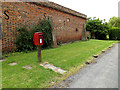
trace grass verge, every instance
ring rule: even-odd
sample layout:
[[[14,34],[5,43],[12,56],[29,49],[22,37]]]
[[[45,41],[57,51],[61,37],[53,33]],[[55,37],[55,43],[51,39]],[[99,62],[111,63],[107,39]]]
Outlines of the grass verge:
[[[118,41],[95,40],[90,40],[88,41],[83,41],[77,42],[70,44],[65,45],[57,48],[45,50],[42,50],[42,62],[40,63],[47,62],[48,62],[56,66],[68,71],[68,73],[64,76],[49,69],[46,69],[38,65],[41,64],[37,62],[37,51],[26,53],[14,53],[5,59],[8,61],[2,62],[2,87],[5,88],[45,88],[50,86],[61,80],[65,79],[66,78],[73,73],[71,72],[74,71],[84,66],[84,62],[88,61],[86,60],[91,60],[93,55],[98,54],[103,50],[115,43]],[[24,65],[28,65],[32,66],[32,69],[28,70],[22,68],[22,66],[26,66]],[[19,64],[14,66],[7,65],[12,62],[16,62]]]

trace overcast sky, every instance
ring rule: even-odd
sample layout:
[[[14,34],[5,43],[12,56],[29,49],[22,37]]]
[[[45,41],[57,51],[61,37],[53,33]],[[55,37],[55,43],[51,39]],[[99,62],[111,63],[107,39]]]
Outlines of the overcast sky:
[[[118,3],[120,0],[48,0],[56,3],[57,3],[63,6],[67,7],[71,9],[87,15],[87,17],[96,17],[102,19],[100,20],[106,19],[106,21],[109,21],[110,18],[114,16],[118,17]]]

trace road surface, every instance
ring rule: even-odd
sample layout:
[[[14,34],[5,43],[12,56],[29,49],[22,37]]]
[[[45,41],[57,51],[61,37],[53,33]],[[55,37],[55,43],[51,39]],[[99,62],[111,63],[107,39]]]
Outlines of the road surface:
[[[82,69],[76,74],[63,81],[62,83],[55,87],[73,88],[118,88],[118,48],[120,48],[120,47],[117,46],[120,46],[120,44],[115,44],[111,49],[105,52],[105,54],[101,54],[97,60],[96,58],[97,63],[93,63],[88,65],[84,68]]]

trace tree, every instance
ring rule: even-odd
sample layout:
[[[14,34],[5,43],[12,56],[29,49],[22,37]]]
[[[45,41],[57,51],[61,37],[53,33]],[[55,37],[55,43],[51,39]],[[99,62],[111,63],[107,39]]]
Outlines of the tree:
[[[120,18],[118,17],[117,17],[113,16],[115,17],[110,18],[109,23],[108,23],[110,27],[119,27],[120,29]]]
[[[91,17],[87,19],[86,30],[91,32],[91,37],[94,38],[94,35],[96,39],[106,39],[107,34],[108,36],[108,31],[109,27],[107,21],[106,23],[104,18],[104,24],[101,19],[100,21],[99,18],[97,20],[95,16],[93,19]]]

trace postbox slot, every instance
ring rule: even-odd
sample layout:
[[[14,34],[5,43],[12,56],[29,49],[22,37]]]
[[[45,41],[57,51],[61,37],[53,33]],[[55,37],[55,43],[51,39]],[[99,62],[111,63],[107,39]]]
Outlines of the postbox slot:
[[[39,36],[42,36],[42,34],[39,34]]]

